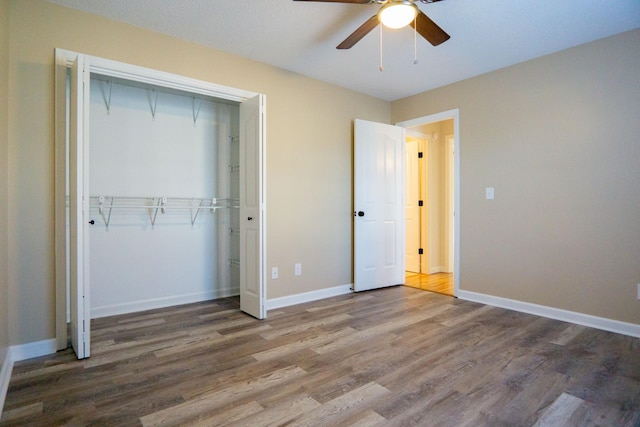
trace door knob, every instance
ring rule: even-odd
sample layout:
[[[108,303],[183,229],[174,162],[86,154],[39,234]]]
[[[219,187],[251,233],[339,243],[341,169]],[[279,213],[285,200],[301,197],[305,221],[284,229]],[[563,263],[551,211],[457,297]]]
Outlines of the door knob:
[[[366,214],[362,211],[358,211],[358,216],[360,217],[362,217]]]
[[[95,223],[95,222],[92,218],[89,222],[89,224],[94,225]]]
[[[254,219],[251,217],[246,218],[249,220],[247,221],[251,221]]]

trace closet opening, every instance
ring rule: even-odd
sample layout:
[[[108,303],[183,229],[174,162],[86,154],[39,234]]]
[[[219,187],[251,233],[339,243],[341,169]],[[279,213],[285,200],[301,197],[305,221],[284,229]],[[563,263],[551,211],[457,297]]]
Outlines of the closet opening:
[[[91,286],[90,312],[92,319],[107,316],[239,295],[240,270],[239,191],[239,103],[120,79],[92,74],[90,78],[89,185],[89,271]]]
[[[239,295],[241,310],[257,318],[265,318],[265,240],[264,143],[265,101],[262,95],[67,51],[56,49],[56,332],[58,349],[67,348],[67,323],[77,358],[90,357],[90,319]]]

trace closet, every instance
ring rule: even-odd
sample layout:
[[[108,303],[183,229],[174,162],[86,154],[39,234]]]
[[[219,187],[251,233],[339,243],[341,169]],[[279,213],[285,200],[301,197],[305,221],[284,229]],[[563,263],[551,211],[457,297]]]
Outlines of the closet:
[[[100,75],[90,75],[89,183],[90,205],[89,267],[91,286],[90,312],[92,318],[212,299],[239,294],[239,103]]]
[[[56,48],[55,83],[55,212],[56,346],[58,350],[66,348],[70,331],[71,344],[79,359],[90,357],[90,318],[105,316],[240,294],[240,309],[259,319],[266,318],[266,238],[265,146],[266,100],[262,94]]]

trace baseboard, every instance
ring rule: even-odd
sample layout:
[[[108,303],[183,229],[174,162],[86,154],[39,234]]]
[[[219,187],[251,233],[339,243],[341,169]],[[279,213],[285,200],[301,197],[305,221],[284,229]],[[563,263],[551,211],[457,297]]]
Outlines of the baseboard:
[[[434,274],[444,272],[446,272],[446,268],[443,266],[439,266],[435,267],[429,268],[429,274]]]
[[[266,311],[275,309],[323,299],[327,298],[351,293],[353,285],[349,284],[298,294],[265,300]]]
[[[551,307],[504,298],[469,291],[459,290],[457,296],[460,299],[471,301],[512,310],[563,321],[621,334],[630,336],[640,338],[640,325],[585,314]]]
[[[239,295],[239,288],[228,289],[189,294],[138,301],[127,303],[95,307],[91,309],[91,318],[98,318],[142,311],[198,302]]]
[[[54,339],[50,339],[34,342],[18,345],[11,346],[11,353],[13,361],[15,362],[51,354],[56,353],[57,349],[57,342],[55,338]]]
[[[10,347],[2,350],[5,352],[4,357],[0,357],[3,362],[0,371],[0,417],[1,417],[7,393],[9,385],[13,367],[14,360],[13,360],[11,348]]]

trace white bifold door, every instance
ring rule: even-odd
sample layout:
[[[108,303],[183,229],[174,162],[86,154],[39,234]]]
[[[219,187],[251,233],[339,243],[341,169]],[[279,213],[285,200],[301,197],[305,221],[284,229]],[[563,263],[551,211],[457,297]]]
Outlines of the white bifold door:
[[[405,185],[404,158],[405,154],[404,129],[400,127],[355,119],[354,131],[354,292],[402,284],[405,280]]]
[[[264,147],[261,143],[264,137],[264,112],[265,108],[263,95],[258,95],[240,104],[240,166],[242,172],[240,176],[240,244],[241,259],[240,282],[240,300],[241,310],[259,319],[266,318],[265,304],[264,261],[262,256],[265,252],[263,235],[261,231],[264,227],[264,195],[263,186],[264,164]]]
[[[88,223],[89,207],[88,141],[89,131],[89,111],[90,77],[88,59],[82,55],[78,55],[71,69],[70,102],[69,133],[69,205],[70,239],[69,243],[70,263],[70,305],[71,341],[73,349],[79,359],[86,358],[90,356],[90,315],[89,292],[89,260],[88,245],[89,234]]]

